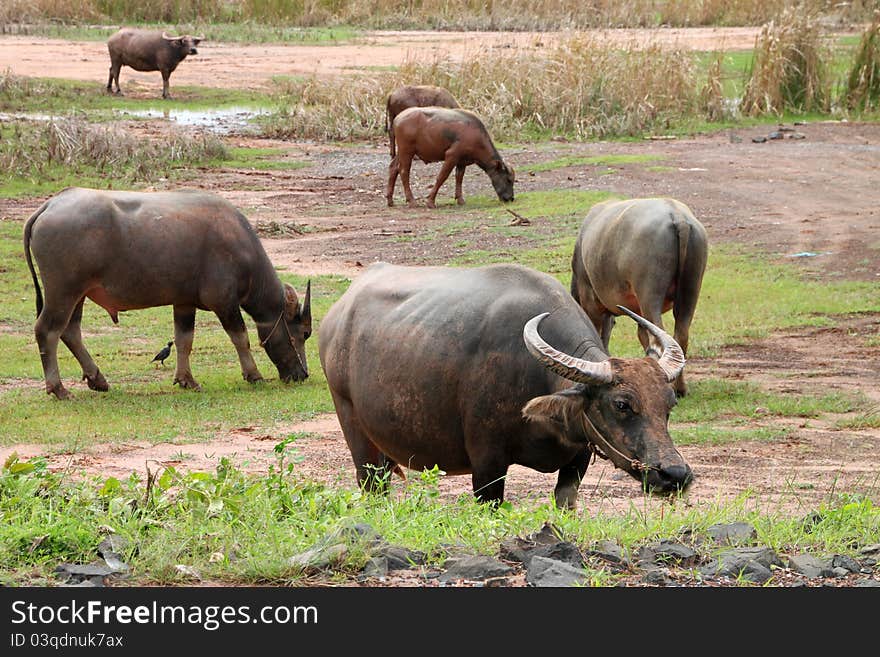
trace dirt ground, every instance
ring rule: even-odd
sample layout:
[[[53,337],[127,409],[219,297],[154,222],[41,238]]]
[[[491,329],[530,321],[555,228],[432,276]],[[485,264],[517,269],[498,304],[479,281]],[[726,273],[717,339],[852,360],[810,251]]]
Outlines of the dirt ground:
[[[638,142],[555,142],[501,153],[517,170],[516,193],[546,189],[609,190],[621,196],[672,196],[688,204],[707,228],[711,244],[738,243],[817,280],[859,280],[880,283],[880,125],[824,122],[788,127],[805,136],[754,143],[752,137],[766,136],[776,124],[676,139],[648,139]],[[452,207],[451,181],[437,198],[446,211],[385,206],[384,187],[388,158],[385,141],[339,146],[309,143],[274,142],[241,135],[229,138],[232,145],[283,145],[293,158],[312,160],[312,167],[290,171],[204,170],[189,186],[215,191],[239,206],[264,233],[264,244],[275,265],[304,274],[340,273],[351,278],[376,259],[409,264],[438,264],[462,253],[462,243],[498,246],[537,243],[553,229],[537,215],[511,236],[489,229],[506,221],[491,218],[448,239],[410,240],[462,220]],[[797,420],[773,417],[758,411],[753,426],[785,425],[792,431],[783,442],[744,441],[720,446],[684,446],[680,449],[696,473],[695,483],[678,503],[695,506],[729,501],[750,492],[761,511],[808,512],[840,490],[877,496],[880,479],[880,429],[836,429],[837,417]],[[786,330],[758,341],[726,348],[715,359],[692,357],[687,365],[691,381],[707,376],[754,382],[766,390],[795,395],[838,391],[863,394],[880,410],[880,314],[851,314],[830,327]],[[353,488],[354,470],[334,414],[304,422],[263,428],[258,418],[207,443],[97,445],[75,454],[51,454],[52,467],[119,476],[166,464],[195,469],[212,468],[220,456],[233,456],[249,470],[262,471],[274,460],[273,445],[294,430],[309,433],[294,445],[304,459],[298,468],[302,476]],[[257,86],[272,74],[300,72],[336,74],[357,66],[399,64],[416,44],[451,50],[470,46],[455,35],[376,33],[353,45],[337,47],[209,46],[175,73],[171,84]],[[103,80],[104,44],[11,37],[0,38],[0,69],[8,65],[16,74]],[[644,500],[636,483],[601,461],[591,466],[581,488],[580,506],[594,513],[611,513],[662,501]],[[581,166],[529,174],[530,165],[564,155],[605,155],[648,154],[660,157],[656,162],[609,167]],[[556,478],[514,466],[506,483],[506,497],[512,500],[547,499]],[[754,31],[669,31],[678,41],[705,48],[704,39],[729,39],[744,48],[753,45]],[[1,219],[22,221],[45,199],[0,201]],[[415,195],[425,197],[438,168],[417,163],[413,171]],[[465,175],[465,195],[492,193],[487,178],[474,167]],[[454,496],[470,491],[469,477],[448,477],[440,484],[443,495]],[[505,39],[547,43],[553,35],[481,35],[503,46]],[[13,450],[26,457],[43,452],[38,445],[17,445],[0,449],[0,461]],[[140,128],[159,132],[174,128],[164,120]],[[701,330],[698,309],[691,336]]]

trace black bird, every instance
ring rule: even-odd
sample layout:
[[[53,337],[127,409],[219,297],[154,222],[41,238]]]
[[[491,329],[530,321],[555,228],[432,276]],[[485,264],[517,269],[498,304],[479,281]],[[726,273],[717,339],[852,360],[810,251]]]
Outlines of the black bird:
[[[173,344],[173,341],[169,341],[166,346],[161,349],[156,355],[151,362],[159,361],[164,368],[164,360],[169,357],[171,352],[171,348]]]

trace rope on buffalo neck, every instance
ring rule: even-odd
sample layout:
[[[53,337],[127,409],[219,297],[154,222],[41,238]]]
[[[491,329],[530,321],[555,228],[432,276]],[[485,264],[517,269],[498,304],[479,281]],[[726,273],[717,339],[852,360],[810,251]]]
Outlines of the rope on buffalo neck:
[[[624,454],[613,446],[599,431],[592,422],[585,411],[582,415],[595,437],[601,441],[604,452],[612,452],[616,454],[624,460],[629,462],[632,469],[638,472],[644,472],[652,469],[657,470],[658,468],[643,463],[639,460]],[[588,446],[594,457],[598,456],[606,460],[613,460],[600,449],[594,440]]]
[[[260,341],[260,346],[264,348],[269,339],[272,337],[279,324],[283,324],[290,343],[297,358],[299,364],[303,371],[308,372],[297,349],[286,322],[282,322],[285,310],[285,299],[282,297],[282,308],[278,318],[266,338]]]

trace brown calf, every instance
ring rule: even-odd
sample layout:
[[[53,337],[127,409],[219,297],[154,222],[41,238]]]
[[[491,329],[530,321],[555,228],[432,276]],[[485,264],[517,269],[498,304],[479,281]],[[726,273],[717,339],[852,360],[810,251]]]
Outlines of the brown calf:
[[[412,107],[401,112],[394,120],[391,129],[399,150],[390,163],[386,195],[388,206],[393,206],[393,194],[397,176],[401,176],[407,203],[413,206],[414,200],[410,184],[410,171],[414,156],[426,163],[443,162],[434,186],[427,199],[427,206],[433,209],[438,191],[455,167],[456,173],[455,198],[459,205],[464,204],[462,185],[465,168],[471,164],[477,164],[489,177],[500,200],[507,202],[514,200],[514,170],[506,165],[497,151],[487,130],[477,115],[467,110],[435,107]]]

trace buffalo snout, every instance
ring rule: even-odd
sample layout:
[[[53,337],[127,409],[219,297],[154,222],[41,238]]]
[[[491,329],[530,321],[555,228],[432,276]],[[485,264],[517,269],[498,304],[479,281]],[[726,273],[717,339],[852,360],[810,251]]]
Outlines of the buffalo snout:
[[[693,478],[693,473],[690,467],[686,463],[674,464],[676,465],[663,466],[649,469],[645,477],[645,483],[648,489],[653,493],[663,494],[686,490],[692,482]]]

